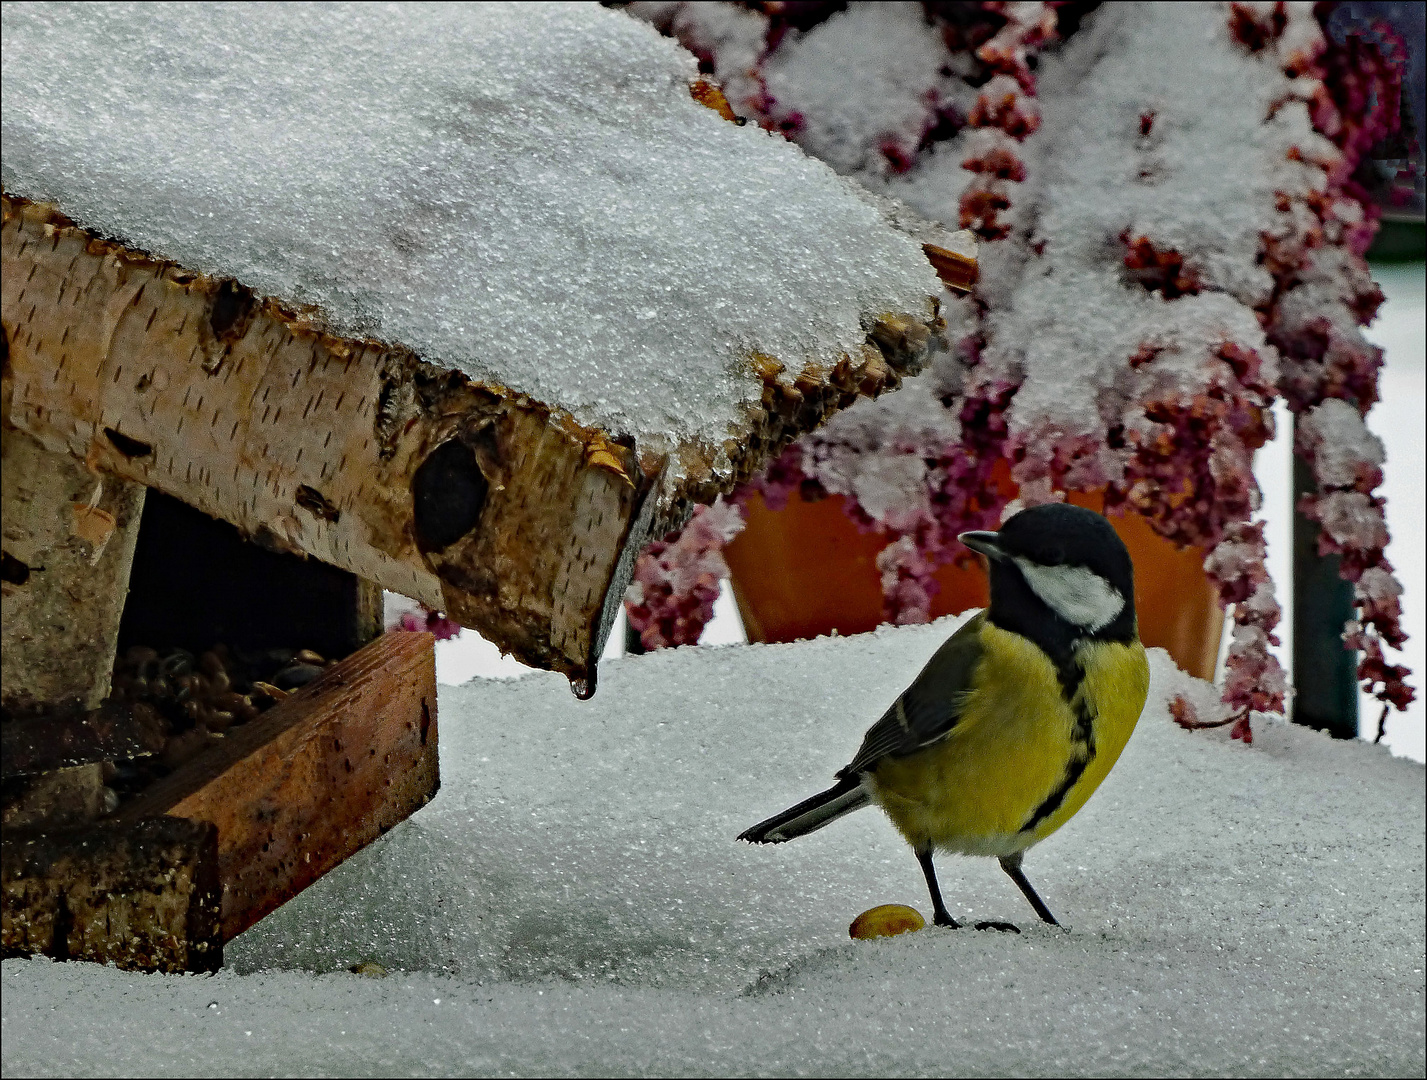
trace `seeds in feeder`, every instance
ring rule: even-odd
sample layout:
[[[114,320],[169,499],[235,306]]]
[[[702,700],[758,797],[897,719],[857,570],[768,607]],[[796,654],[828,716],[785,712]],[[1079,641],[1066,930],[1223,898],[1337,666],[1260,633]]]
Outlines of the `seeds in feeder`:
[[[167,740],[160,756],[160,760],[164,767],[170,770],[176,769],[203,750],[209,742],[209,732],[201,725],[188,731],[172,737]]]
[[[322,668],[314,664],[302,663],[292,663],[275,674],[273,679],[274,683],[281,688],[291,690],[307,685],[322,674]]]
[[[228,690],[210,695],[209,701],[215,709],[223,710],[235,713],[249,702],[244,695],[232,690]]]
[[[195,659],[191,653],[182,649],[175,649],[160,662],[159,667],[162,674],[166,676],[173,676],[189,674],[193,672]]]
[[[218,643],[197,655],[176,646],[159,651],[146,646],[129,646],[116,661],[112,677],[113,696],[128,703],[136,718],[147,717],[150,725],[165,733],[177,728],[158,753],[140,763],[120,762],[116,769],[118,798],[127,798],[161,776],[181,766],[207,746],[223,738],[229,728],[254,720],[267,708],[285,699],[292,690],[312,682],[330,662],[315,650],[280,647],[236,654],[228,646]],[[271,681],[251,677],[265,673]]]
[[[121,673],[114,676],[112,683],[114,693],[120,696],[132,699],[139,698],[147,695],[149,689],[147,680],[142,677],[127,673]]]
[[[266,696],[276,703],[282,701],[288,696],[288,692],[265,681],[256,680],[251,684],[254,692]]]
[[[152,664],[158,662],[158,654],[156,650],[146,646],[135,645],[128,648],[124,655],[124,662],[136,670],[147,664]]]

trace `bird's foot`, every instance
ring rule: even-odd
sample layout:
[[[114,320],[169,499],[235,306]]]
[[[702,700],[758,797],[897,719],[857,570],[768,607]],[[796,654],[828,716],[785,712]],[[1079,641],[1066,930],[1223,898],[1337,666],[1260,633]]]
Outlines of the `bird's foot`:
[[[976,930],[993,930],[1001,932],[1010,932],[1018,934],[1021,932],[1017,926],[1009,922],[993,921],[983,921],[975,924]]]
[[[955,929],[959,929],[961,925],[957,922],[945,911],[934,912],[933,925]]]

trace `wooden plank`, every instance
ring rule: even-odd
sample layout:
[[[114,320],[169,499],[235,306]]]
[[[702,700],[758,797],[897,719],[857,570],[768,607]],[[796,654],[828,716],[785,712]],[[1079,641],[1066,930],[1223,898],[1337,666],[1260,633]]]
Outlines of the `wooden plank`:
[[[113,807],[107,804],[102,763],[93,762],[58,768],[28,776],[6,777],[0,821],[7,831],[14,828],[68,828],[85,825],[96,820]]]
[[[427,633],[388,633],[329,669],[319,679],[228,736],[120,810],[115,818],[121,825],[164,813],[217,825],[223,940],[229,940],[429,801],[439,786],[433,637]]]
[[[52,770],[94,763],[125,761],[158,753],[163,747],[166,733],[164,722],[153,709],[110,698],[97,709],[85,711],[48,711],[34,715],[8,718],[0,726],[0,756],[4,779],[41,774]]]
[[[220,935],[217,833],[212,825],[169,816],[132,822],[123,827],[105,823],[79,831],[42,833],[8,828],[0,845],[0,887],[3,891],[3,916],[0,927],[4,956],[27,956],[38,953],[62,960],[87,960],[135,970],[173,972],[218,970],[222,963],[222,939]]]
[[[860,396],[875,396],[921,368],[936,314],[869,313],[867,343],[829,369],[807,364],[789,384],[778,380],[784,361],[766,356],[753,363],[766,392],[722,444],[679,446],[677,456],[579,425],[569,415],[497,385],[484,385],[424,362],[402,346],[332,334],[315,312],[256,297],[236,281],[214,279],[98,237],[68,221],[54,206],[5,197],[0,243],[0,309],[8,348],[6,418],[49,450],[81,456],[91,468],[160,489],[276,548],[306,553],[446,612],[528,663],[593,684],[593,675],[635,556],[646,541],[757,469],[791,440]]]

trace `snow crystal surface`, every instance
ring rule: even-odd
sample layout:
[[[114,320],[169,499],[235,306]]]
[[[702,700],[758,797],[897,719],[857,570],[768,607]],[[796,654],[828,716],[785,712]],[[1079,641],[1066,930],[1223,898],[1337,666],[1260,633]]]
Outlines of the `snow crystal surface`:
[[[340,331],[403,343],[430,360],[570,409],[579,421],[656,440],[722,440],[762,389],[744,361],[754,349],[785,361],[789,380],[808,362],[832,362],[865,339],[861,316],[889,311],[922,312],[940,286],[914,241],[893,232],[828,167],[753,125],[738,128],[689,98],[694,58],[641,22],[594,5],[5,5],[3,25],[3,180],[7,192],[55,202],[81,224],[196,270],[234,277],[262,294],[320,306]]]
[[[714,73],[735,113],[740,116],[756,111],[756,103],[763,95],[761,81],[755,73],[755,67],[766,46],[768,19],[762,12],[731,4],[715,3],[687,4],[634,0],[624,10],[664,30],[670,30],[702,58],[714,57],[718,60]]]
[[[849,942],[846,927],[861,910],[889,901],[929,908],[915,859],[881,814],[871,808],[791,845],[752,848],[732,840],[742,828],[826,785],[873,721],[960,620],[789,645],[675,649],[609,663],[597,698],[581,704],[557,675],[441,688],[442,790],[434,802],[228,946],[228,967],[213,977],[151,976],[42,960],[5,960],[0,976],[5,1075],[103,1074],[938,1075],[1421,1075],[1424,1068],[1424,768],[1374,747],[1262,720],[1249,748],[1217,732],[1184,732],[1167,719],[1166,699],[1178,692],[1214,699],[1154,651],[1149,707],[1119,764],[1085,810],[1027,857],[1027,873],[1069,930],[1042,927],[991,859],[940,858],[943,891],[958,918],[1015,920],[1022,934],[930,929],[885,941]],[[348,973],[360,961],[389,969],[384,979]]]
[[[1126,360],[1146,341],[1156,345],[1155,378],[1177,380],[1192,391],[1203,384],[1205,345],[1236,341],[1261,351],[1269,384],[1276,373],[1253,307],[1268,301],[1274,280],[1258,257],[1264,233],[1276,229],[1275,192],[1313,187],[1315,166],[1290,159],[1290,149],[1328,146],[1313,130],[1305,103],[1291,99],[1291,81],[1225,40],[1225,10],[1214,4],[1116,5],[1103,9],[1041,74],[1042,129],[1025,143],[1035,217],[1033,243],[1044,243],[1022,268],[1004,310],[995,314],[991,356],[1031,373],[1015,399],[1012,429],[1024,431],[1049,422],[1074,434],[1104,432],[1103,415],[1129,388]],[[1124,238],[1142,238],[1162,252],[1183,252],[1203,292],[1170,300],[1126,280]],[[1134,387],[1133,400],[1152,400],[1158,387]]]
[[[1382,441],[1368,429],[1357,409],[1350,403],[1338,398],[1330,398],[1308,411],[1300,422],[1307,438],[1313,440],[1315,474],[1321,487],[1350,488],[1360,481],[1359,469],[1382,465],[1386,458]]]
[[[810,151],[842,172],[884,172],[888,163],[868,157],[883,142],[914,151],[931,121],[936,104],[961,98],[967,112],[976,95],[944,68],[948,56],[939,29],[928,22],[919,3],[858,4],[829,18],[774,55],[765,68],[766,85],[780,112],[800,122],[799,138]]]

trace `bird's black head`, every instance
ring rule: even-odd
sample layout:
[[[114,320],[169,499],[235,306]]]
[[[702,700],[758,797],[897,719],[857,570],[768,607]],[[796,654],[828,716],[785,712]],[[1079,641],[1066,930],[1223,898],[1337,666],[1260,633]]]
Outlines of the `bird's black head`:
[[[1066,652],[1082,639],[1129,641],[1136,637],[1132,561],[1124,544],[1103,515],[1070,504],[1060,503],[1032,507],[1013,516],[996,532],[972,532],[961,534],[961,541],[989,558],[991,589],[990,620],[997,625],[1029,637],[1054,655]]]

